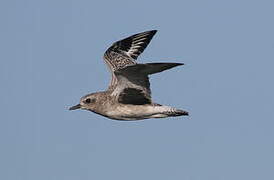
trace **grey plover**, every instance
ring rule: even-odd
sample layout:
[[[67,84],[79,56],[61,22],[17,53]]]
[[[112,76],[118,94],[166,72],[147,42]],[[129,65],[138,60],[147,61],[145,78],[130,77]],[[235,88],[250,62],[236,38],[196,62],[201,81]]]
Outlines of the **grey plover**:
[[[168,69],[178,66],[183,65],[183,63],[155,63],[137,64],[136,62],[137,58],[145,49],[157,31],[156,30],[152,30],[136,34],[116,42],[109,48],[107,50],[104,55],[104,60],[108,66],[112,76],[108,89],[105,91],[88,94],[80,99],[80,103],[69,108],[69,110],[81,109],[88,110],[111,119],[120,120],[139,120],[153,118],[161,118],[179,116],[188,115],[187,111],[182,110],[167,106],[161,105],[152,101],[151,96],[150,84],[148,75],[161,72]]]

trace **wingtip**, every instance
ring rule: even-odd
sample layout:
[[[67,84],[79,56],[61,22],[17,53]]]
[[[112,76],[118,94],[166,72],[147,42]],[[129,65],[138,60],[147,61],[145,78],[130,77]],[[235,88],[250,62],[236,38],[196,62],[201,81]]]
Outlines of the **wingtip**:
[[[152,34],[154,36],[157,32],[159,30],[157,30],[153,29],[155,30],[150,30],[143,32],[145,33],[146,32]]]
[[[184,63],[172,63],[173,65],[173,67],[185,65]]]
[[[186,65],[183,63],[171,62],[172,63],[168,62],[164,62],[163,64],[172,64],[173,66],[177,66]]]
[[[154,35],[156,34],[158,30],[154,29],[150,30],[147,30],[140,33],[137,34],[148,33]],[[137,35],[136,33],[135,35]]]

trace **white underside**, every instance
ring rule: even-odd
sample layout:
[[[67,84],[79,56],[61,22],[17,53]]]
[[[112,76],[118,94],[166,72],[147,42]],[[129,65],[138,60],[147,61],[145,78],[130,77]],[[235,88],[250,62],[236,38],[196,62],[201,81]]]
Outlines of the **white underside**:
[[[116,108],[115,110],[107,112],[106,114],[109,118],[121,120],[139,120],[151,118],[163,118],[168,117],[168,115],[163,113],[165,112],[171,108],[172,107],[164,106],[157,106],[139,105],[124,105],[126,106],[121,106]]]

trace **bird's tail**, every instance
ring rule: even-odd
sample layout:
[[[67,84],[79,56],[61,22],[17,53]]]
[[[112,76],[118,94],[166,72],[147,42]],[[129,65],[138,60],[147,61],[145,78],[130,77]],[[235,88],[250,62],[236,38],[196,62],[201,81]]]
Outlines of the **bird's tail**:
[[[187,116],[190,114],[186,111],[182,110],[168,106],[164,106],[159,104],[154,104],[153,111],[154,109],[154,115],[151,117],[156,118],[172,117],[177,116]]]
[[[187,116],[190,114],[186,111],[174,108],[169,108],[168,110],[163,112],[165,114],[169,116]]]

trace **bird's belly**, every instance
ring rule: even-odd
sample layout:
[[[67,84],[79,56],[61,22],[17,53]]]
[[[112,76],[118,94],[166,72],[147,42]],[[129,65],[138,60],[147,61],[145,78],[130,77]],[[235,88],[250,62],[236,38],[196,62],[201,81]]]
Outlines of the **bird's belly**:
[[[145,105],[127,105],[125,106],[117,107],[111,111],[107,112],[107,116],[110,118],[118,120],[139,120],[151,118],[163,118],[167,116],[163,114],[161,114],[159,110],[153,106]]]

